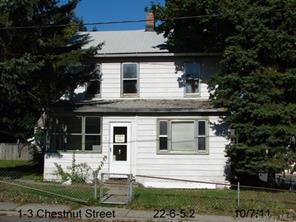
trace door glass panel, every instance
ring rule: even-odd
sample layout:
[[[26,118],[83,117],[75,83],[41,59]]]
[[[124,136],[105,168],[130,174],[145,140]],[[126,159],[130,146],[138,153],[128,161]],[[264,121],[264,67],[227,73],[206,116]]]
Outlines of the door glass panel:
[[[127,141],[127,127],[114,127],[113,130],[113,143],[126,143]]]
[[[113,160],[120,161],[126,161],[127,159],[127,145],[114,145],[113,150]]]

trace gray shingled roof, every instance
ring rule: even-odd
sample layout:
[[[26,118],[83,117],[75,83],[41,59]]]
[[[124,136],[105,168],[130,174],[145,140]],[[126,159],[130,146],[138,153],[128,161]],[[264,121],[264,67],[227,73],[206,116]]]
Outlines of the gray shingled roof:
[[[87,48],[91,46],[96,46],[101,43],[104,42],[102,49],[98,51],[98,54],[109,54],[132,53],[165,53],[169,51],[162,49],[159,47],[165,43],[165,39],[163,35],[159,35],[155,32],[147,32],[144,30],[129,30],[125,31],[108,31],[86,32],[82,32],[82,34],[89,34],[90,38],[90,43],[83,47]]]
[[[203,112],[225,112],[225,109],[218,108],[214,108],[210,105],[209,101],[188,99],[182,100],[164,100],[140,99],[132,100],[126,99],[128,100],[102,100],[86,102],[78,104],[73,104],[72,109],[67,105],[63,106],[63,104],[60,108],[64,107],[68,107],[74,112],[85,112],[89,113],[93,112],[104,113],[159,113],[178,112],[182,113]]]

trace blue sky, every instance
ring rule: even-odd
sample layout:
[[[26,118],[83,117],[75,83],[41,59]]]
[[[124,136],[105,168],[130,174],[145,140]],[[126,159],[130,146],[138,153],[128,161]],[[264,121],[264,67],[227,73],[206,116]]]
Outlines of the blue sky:
[[[145,7],[151,5],[152,0],[81,0],[76,10],[76,15],[81,18],[82,16],[84,23],[99,22],[115,21],[122,20],[130,20],[145,19],[145,10],[144,12]],[[104,25],[97,26],[97,30],[117,30],[140,29],[144,29],[144,23],[128,23],[124,24]],[[158,2],[162,4],[164,3],[164,0],[154,0],[154,2]],[[92,29],[92,27],[88,26],[89,29]]]

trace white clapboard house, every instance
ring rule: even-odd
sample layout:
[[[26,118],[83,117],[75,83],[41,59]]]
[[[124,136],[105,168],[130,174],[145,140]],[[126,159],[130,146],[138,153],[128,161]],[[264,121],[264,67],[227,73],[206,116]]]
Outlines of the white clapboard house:
[[[141,175],[213,182],[226,182],[225,171],[226,167],[225,146],[228,142],[223,133],[223,128],[219,117],[225,114],[225,110],[214,108],[209,104],[209,95],[206,83],[218,69],[218,55],[202,53],[172,53],[162,47],[165,42],[165,38],[155,32],[146,23],[146,30],[114,31],[107,31],[89,32],[91,41],[86,47],[93,46],[105,42],[94,59],[97,65],[98,78],[83,86],[79,86],[76,90],[76,100],[56,107],[53,113],[53,124],[44,163],[44,179],[49,180],[57,180],[55,162],[65,168],[72,164],[73,151],[77,163],[86,163],[94,169],[99,165],[105,155],[107,157],[100,172],[132,174],[138,182],[145,186],[158,187],[200,187],[215,188],[215,184],[203,184],[172,181],[141,177],[136,175]]]

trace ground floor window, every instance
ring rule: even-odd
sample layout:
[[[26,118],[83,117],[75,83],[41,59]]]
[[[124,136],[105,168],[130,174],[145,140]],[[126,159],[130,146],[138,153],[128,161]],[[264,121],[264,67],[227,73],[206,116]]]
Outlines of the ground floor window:
[[[190,153],[208,153],[208,120],[158,120],[158,152],[161,153],[179,153],[183,154]]]
[[[61,116],[52,118],[49,131],[50,141],[50,147],[57,150],[73,150],[90,151],[101,152],[101,118],[96,116]]]

